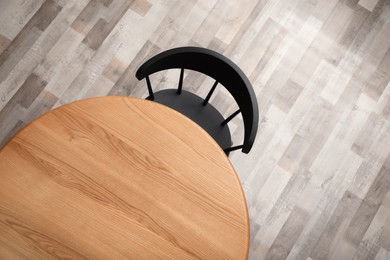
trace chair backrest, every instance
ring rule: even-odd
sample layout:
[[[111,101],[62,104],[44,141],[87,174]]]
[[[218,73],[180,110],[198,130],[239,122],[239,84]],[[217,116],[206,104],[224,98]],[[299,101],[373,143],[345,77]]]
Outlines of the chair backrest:
[[[257,133],[259,113],[258,112],[258,106],[256,96],[249,80],[239,67],[226,57],[214,51],[208,49],[197,47],[180,47],[165,51],[151,58],[147,61],[137,70],[136,75],[137,79],[141,80],[150,75],[156,72],[169,69],[188,69],[203,73],[214,79],[228,90],[237,103],[241,112],[244,124],[244,143],[238,148],[242,148],[242,152],[247,153],[251,150],[253,144]]]

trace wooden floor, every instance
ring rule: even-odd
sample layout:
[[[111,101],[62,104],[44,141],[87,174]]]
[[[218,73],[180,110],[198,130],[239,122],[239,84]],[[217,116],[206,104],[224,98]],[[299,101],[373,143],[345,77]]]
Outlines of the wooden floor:
[[[131,1],[109,0],[0,0],[0,146],[24,125],[43,113],[57,106],[82,98],[103,95],[124,95],[146,97],[146,84],[135,79],[135,70],[147,58],[163,50],[177,46],[190,45],[207,47],[221,52],[238,64],[249,77],[255,88],[261,114],[258,135],[254,147],[249,155],[234,151],[230,157],[241,179],[246,194],[251,220],[251,236],[250,259],[390,259],[390,0],[135,0]],[[184,87],[205,95],[213,82],[192,72],[186,74]],[[211,102],[227,114],[235,110],[234,103],[225,91],[220,89]],[[178,77],[176,70],[154,76],[151,81],[159,88],[176,85]],[[232,122],[235,142],[239,143],[243,133],[239,117]]]

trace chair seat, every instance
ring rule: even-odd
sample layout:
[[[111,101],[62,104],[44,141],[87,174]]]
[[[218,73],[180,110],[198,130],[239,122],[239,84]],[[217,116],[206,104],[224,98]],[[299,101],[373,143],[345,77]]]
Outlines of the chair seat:
[[[158,91],[154,93],[154,101],[167,106],[181,113],[191,119],[199,125],[215,139],[222,149],[228,148],[232,146],[230,131],[228,125],[222,126],[220,125],[224,120],[224,118],[210,103],[205,106],[202,105],[203,99],[195,94],[182,90],[182,92],[179,96],[176,89],[163,89],[165,90]]]

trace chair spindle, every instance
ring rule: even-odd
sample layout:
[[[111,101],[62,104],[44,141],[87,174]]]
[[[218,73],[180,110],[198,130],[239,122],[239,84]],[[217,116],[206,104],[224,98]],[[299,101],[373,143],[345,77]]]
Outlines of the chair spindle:
[[[182,91],[183,80],[184,72],[184,68],[181,68],[179,81],[177,94],[180,95]]]
[[[230,151],[237,150],[243,148],[243,145],[237,145],[239,146],[234,146],[227,148],[224,149],[224,152],[227,153],[232,152]]]
[[[225,125],[237,115],[242,111],[239,109],[236,111],[222,122],[221,125],[223,126]]]
[[[203,102],[202,105],[205,106],[209,103],[208,102],[212,95],[215,89],[218,84],[218,80],[217,82],[216,80],[209,92],[206,98]]]
[[[153,91],[149,77],[150,76],[146,76],[146,80],[148,89],[149,95],[148,99],[150,100],[154,100],[154,95]]]

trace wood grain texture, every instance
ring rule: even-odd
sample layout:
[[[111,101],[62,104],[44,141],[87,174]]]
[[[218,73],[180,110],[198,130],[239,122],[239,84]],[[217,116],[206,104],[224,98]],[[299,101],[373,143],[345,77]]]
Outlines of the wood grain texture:
[[[207,133],[193,122],[177,112],[150,101],[125,97],[99,97],[71,103],[49,112],[32,122],[7,143],[0,152],[0,254],[14,254],[29,258],[65,258],[69,259],[114,258],[247,259],[249,247],[249,222],[246,201],[237,174],[226,155]]]
[[[0,2],[0,142],[1,146],[22,127],[42,113],[54,107],[87,97],[106,95],[147,97],[146,82],[138,82],[134,75],[136,70],[145,60],[159,52],[174,47],[188,45],[207,47],[221,52],[238,64],[252,81],[258,101],[261,116],[257,139],[250,154],[231,153],[230,159],[239,175],[246,195],[251,223],[251,243],[249,259],[275,258],[280,259],[383,259],[389,256],[389,193],[386,176],[390,166],[390,0],[191,0],[187,1],[165,0],[44,0],[28,1],[16,0]],[[212,83],[209,79],[188,71],[185,75],[184,88],[205,97]],[[178,71],[168,71],[151,76],[153,86],[157,89],[177,86]],[[226,115],[234,111],[234,102],[220,87],[210,101]],[[230,123],[235,141],[239,142],[243,135],[243,129],[238,118]],[[290,240],[281,248],[284,236]],[[299,235],[292,234],[290,230],[297,230]]]

